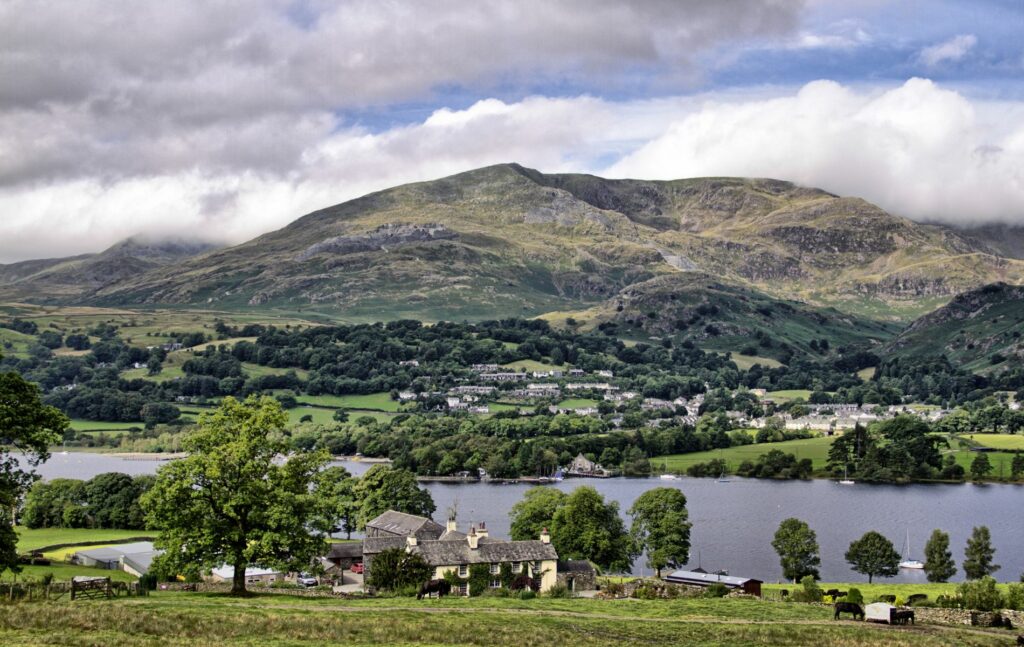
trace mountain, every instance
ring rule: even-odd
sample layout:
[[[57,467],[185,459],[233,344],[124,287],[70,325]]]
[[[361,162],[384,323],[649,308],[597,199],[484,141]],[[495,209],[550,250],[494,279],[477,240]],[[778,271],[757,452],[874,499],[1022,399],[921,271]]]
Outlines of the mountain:
[[[215,248],[211,243],[183,241],[150,241],[140,238],[128,238],[99,253],[58,259],[34,260],[0,266],[0,299],[23,299],[36,302],[74,302],[88,299],[99,290],[122,283],[152,270],[177,263]]]
[[[993,253],[1013,259],[1024,259],[1024,226],[1018,226],[1003,224],[992,224],[966,229],[961,232],[967,238],[990,249]]]
[[[903,332],[887,344],[886,350],[893,354],[919,358],[944,355],[955,363],[977,370],[996,370],[1019,365],[1024,355],[1024,287],[995,283],[957,295],[946,305],[916,320]]]
[[[989,245],[942,226],[918,224],[890,214],[865,201],[771,179],[707,178],[670,181],[610,180],[588,175],[551,175],[505,163],[433,181],[394,187],[309,214],[284,228],[248,242],[152,268],[117,274],[54,298],[115,306],[146,304],[200,304],[242,309],[258,307],[313,310],[348,319],[465,319],[584,310],[623,298],[619,294],[655,279],[680,286],[695,272],[781,300],[791,300],[878,320],[909,320],[941,305],[956,293],[996,281],[1022,282],[1024,261],[1002,257]],[[39,301],[40,291],[21,295]]]

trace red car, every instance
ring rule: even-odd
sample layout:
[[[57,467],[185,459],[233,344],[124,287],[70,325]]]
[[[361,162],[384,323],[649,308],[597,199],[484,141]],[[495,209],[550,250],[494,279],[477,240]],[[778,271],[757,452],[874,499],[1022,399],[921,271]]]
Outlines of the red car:
[[[351,566],[350,571],[355,574],[362,574],[364,571],[364,567],[363,563],[355,563]]]

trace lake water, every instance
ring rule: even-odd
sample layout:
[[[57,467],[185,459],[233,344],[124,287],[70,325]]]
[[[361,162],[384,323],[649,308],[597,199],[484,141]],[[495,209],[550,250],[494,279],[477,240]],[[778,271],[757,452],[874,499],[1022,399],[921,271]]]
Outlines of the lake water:
[[[870,529],[883,533],[901,550],[909,529],[912,557],[923,560],[924,544],[935,527],[950,533],[953,556],[959,564],[972,526],[987,525],[991,530],[997,562],[1003,568],[995,574],[1001,580],[1017,580],[1024,570],[1024,485],[866,485],[842,486],[830,481],[774,481],[734,478],[726,484],[712,479],[682,478],[676,479],[571,479],[553,486],[566,491],[584,484],[593,486],[608,499],[618,501],[623,515],[636,498],[648,489],[662,486],[678,488],[686,494],[692,527],[691,568],[701,565],[705,570],[725,569],[734,575],[758,578],[771,583],[781,578],[777,556],[769,543],[781,520],[793,516],[808,522],[817,534],[822,556],[821,574],[824,581],[867,581],[865,577],[851,571],[842,557],[850,542]],[[426,483],[437,506],[436,518],[441,519],[450,506],[456,506],[461,530],[471,522],[485,522],[493,536],[508,537],[509,530],[508,511],[530,486],[525,484]],[[53,455],[38,471],[46,479],[61,477],[87,479],[100,473],[114,471],[135,474],[153,473],[165,461],[129,460],[102,454],[73,453]],[[889,582],[926,582],[923,571],[903,571]],[[373,465],[367,463],[346,461],[337,463],[359,476]],[[650,573],[639,559],[634,568],[636,574]],[[962,571],[953,579],[962,580]]]

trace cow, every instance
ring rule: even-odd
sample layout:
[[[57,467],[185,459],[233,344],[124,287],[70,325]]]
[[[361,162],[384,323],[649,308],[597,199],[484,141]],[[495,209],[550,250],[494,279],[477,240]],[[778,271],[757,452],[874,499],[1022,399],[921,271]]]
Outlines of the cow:
[[[837,589],[828,589],[824,594],[833,598],[834,599],[841,597],[841,592]]]
[[[907,601],[908,605],[912,606],[918,602],[927,600],[928,598],[927,594],[919,594],[921,593],[908,596]]]
[[[894,624],[915,624],[915,612],[912,610],[906,609],[894,610],[892,619]]]
[[[1024,646],[1024,635],[1018,635],[1017,638],[1017,645],[1020,646]]]
[[[452,588],[450,583],[443,579],[433,579],[427,581],[421,586],[417,595],[417,600],[421,600],[424,596],[428,596],[433,593],[437,593],[439,598],[449,594]]]
[[[848,602],[837,602],[834,606],[834,620],[840,620],[840,613],[848,613],[852,614],[854,621],[859,617],[860,620],[864,620],[865,614],[863,609],[859,604]]]
[[[886,594],[884,595],[879,595],[877,600],[881,601],[886,602],[890,604],[894,604],[896,600],[896,595]]]

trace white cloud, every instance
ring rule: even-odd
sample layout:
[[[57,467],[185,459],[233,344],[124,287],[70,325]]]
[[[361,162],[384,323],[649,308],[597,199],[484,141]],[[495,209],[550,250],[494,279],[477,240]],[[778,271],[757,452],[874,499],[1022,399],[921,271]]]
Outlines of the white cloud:
[[[682,177],[729,175],[781,178],[843,194],[864,197],[897,214],[917,219],[962,224],[999,221],[1024,224],[1024,104],[975,101],[923,79],[911,79],[901,86],[883,91],[859,92],[830,81],[811,82],[795,94],[766,100],[725,102],[713,100],[676,120],[663,134],[605,170],[610,176],[666,179]]]
[[[953,37],[943,42],[922,49],[919,56],[921,62],[930,67],[946,61],[958,61],[965,57],[977,44],[977,37],[972,34],[962,34]]]

